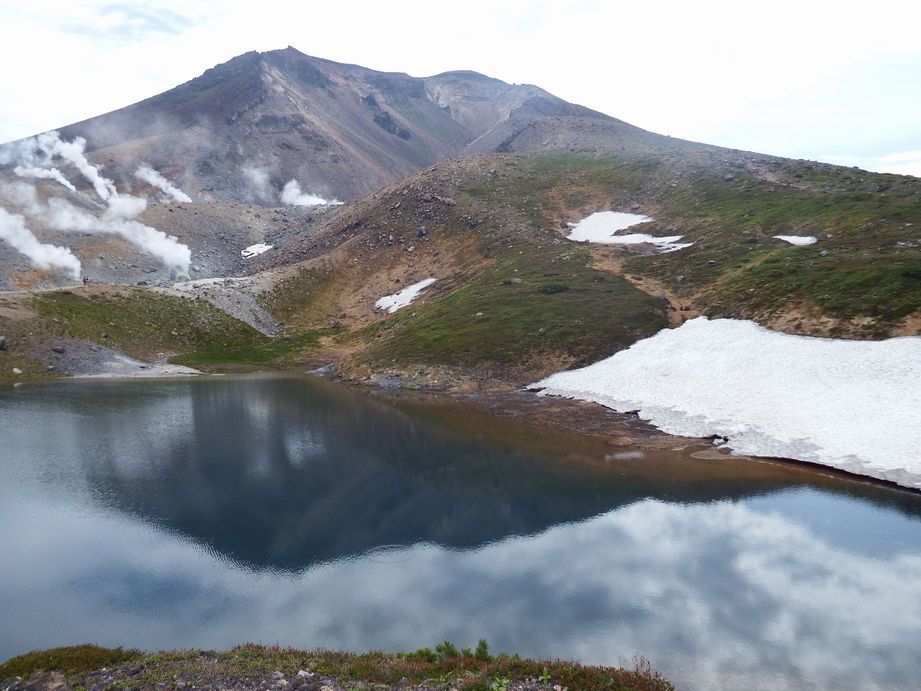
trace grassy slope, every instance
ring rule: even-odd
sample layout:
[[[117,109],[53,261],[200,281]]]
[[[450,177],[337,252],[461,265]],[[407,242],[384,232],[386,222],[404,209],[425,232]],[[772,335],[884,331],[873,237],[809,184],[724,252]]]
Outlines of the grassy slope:
[[[496,375],[522,368],[538,367],[540,359],[561,359],[572,364],[584,364],[604,356],[662,328],[665,324],[661,303],[638,290],[624,280],[587,267],[590,258],[586,249],[552,246],[516,256],[514,246],[504,249],[495,263],[458,290],[436,302],[401,311],[371,328],[368,334],[381,341],[370,346],[364,357],[380,362],[421,363],[494,369]]]
[[[163,351],[179,363],[213,368],[225,364],[304,366],[320,353],[372,371],[436,365],[461,373],[518,384],[554,369],[596,361],[666,326],[666,305],[634,286],[636,275],[654,279],[707,315],[751,318],[771,326],[792,313],[797,320],[780,325],[795,332],[875,338],[889,335],[903,319],[921,311],[921,180],[779,159],[735,159],[731,180],[717,165],[682,160],[558,154],[537,156],[497,156],[444,163],[344,209],[319,236],[323,252],[276,284],[264,303],[287,328],[288,338],[269,339],[205,303],[130,288],[108,291],[61,291],[34,296],[29,304],[36,318],[0,324],[13,347],[1,356],[0,381],[17,365],[34,378],[45,375],[18,345],[23,334],[40,343],[63,337],[91,339],[145,359]],[[598,269],[597,248],[565,240],[560,224],[606,208],[644,212],[657,219],[653,233],[683,234],[693,247],[665,255],[637,255],[609,248],[627,273]],[[406,282],[431,274],[440,279],[416,304],[389,316],[373,312],[373,300],[394,288],[394,276]],[[771,237],[777,234],[807,234],[819,237],[817,245],[795,248]],[[423,237],[416,233],[422,223],[430,231]]]
[[[412,231],[415,217],[426,219],[433,231],[426,241],[433,247],[449,247],[466,258],[432,271],[441,281],[454,279],[451,289],[435,298],[428,297],[364,329],[358,360],[378,367],[424,365],[444,365],[463,372],[519,383],[556,367],[592,362],[655,332],[667,324],[663,302],[638,290],[621,277],[593,269],[588,249],[563,240],[544,220],[538,205],[543,169],[534,174],[524,168],[532,163],[515,158],[490,159],[452,163],[422,176],[406,190],[384,198],[365,212],[365,223]],[[446,207],[425,203],[430,194],[450,195],[456,206]],[[410,215],[395,219],[387,211],[397,203]],[[611,184],[627,184],[615,175]],[[553,183],[553,171],[549,169],[547,181]]]
[[[766,321],[792,307],[805,306],[817,314],[843,321],[863,318],[863,329],[838,328],[850,335],[869,337],[885,336],[899,321],[921,309],[921,180],[789,160],[777,168],[779,182],[740,173],[731,182],[702,171],[692,183],[666,188],[657,199],[665,220],[674,220],[696,245],[674,255],[633,258],[627,265],[628,270],[663,279],[679,292],[698,295],[699,304],[712,316],[741,316]],[[776,235],[810,235],[820,238],[816,245],[796,248],[772,237]],[[681,285],[674,281],[679,274],[685,277]]]
[[[34,295],[20,304],[32,314],[27,319],[0,319],[0,331],[8,337],[9,350],[0,354],[0,383],[39,379],[57,375],[46,372],[42,363],[32,355],[66,339],[85,340],[116,349],[140,359],[157,359],[159,354],[172,355],[170,361],[191,366],[215,368],[224,365],[263,365],[283,362],[294,355],[314,348],[318,339],[317,332],[304,330],[290,339],[271,339],[202,300],[180,298],[138,288],[119,288],[87,291],[82,289],[53,291]],[[15,366],[23,370],[23,375],[14,378],[11,370]]]
[[[33,652],[13,658],[0,666],[0,681],[14,676],[27,677],[37,669],[63,671],[71,684],[79,687],[89,674],[105,666],[117,680],[120,670],[130,668],[133,673],[112,685],[116,688],[171,687],[179,678],[193,688],[215,679],[223,686],[228,680],[256,679],[279,670],[291,680],[302,669],[339,679],[398,686],[403,679],[415,684],[427,682],[436,688],[489,689],[498,680],[520,680],[545,675],[549,682],[573,689],[666,690],[674,687],[640,662],[635,669],[586,666],[574,662],[529,660],[511,656],[491,656],[486,649],[458,651],[448,644],[411,653],[393,653],[373,652],[360,655],[322,650],[308,651],[249,645],[218,653],[191,651],[146,654],[135,650],[108,649],[87,645]]]
[[[517,161],[516,174],[505,185],[480,185],[469,192],[493,201],[510,200],[534,221],[551,227],[562,218],[578,218],[582,213],[608,208],[652,213],[665,233],[683,234],[696,244],[680,252],[661,255],[627,255],[626,271],[662,280],[672,291],[693,298],[699,307],[712,316],[739,316],[765,321],[793,307],[805,305],[819,315],[843,321],[856,319],[848,334],[860,337],[882,337],[903,319],[921,309],[921,180],[804,162],[774,160],[766,171],[735,170],[731,181],[711,169],[684,167],[670,160],[596,158],[556,154]],[[793,247],[771,236],[775,235],[815,235],[820,242],[810,247]]]

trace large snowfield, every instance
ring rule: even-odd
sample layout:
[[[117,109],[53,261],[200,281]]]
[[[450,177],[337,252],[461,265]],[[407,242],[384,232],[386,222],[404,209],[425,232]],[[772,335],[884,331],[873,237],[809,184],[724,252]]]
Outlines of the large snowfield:
[[[921,489],[921,337],[905,337],[873,342],[795,336],[771,331],[749,321],[700,318],[688,321],[679,328],[666,329],[606,359],[581,369],[557,373],[531,386],[549,394],[596,402],[621,412],[638,411],[639,415],[667,433],[695,437],[718,435],[729,438],[727,446],[737,453],[813,462]]]

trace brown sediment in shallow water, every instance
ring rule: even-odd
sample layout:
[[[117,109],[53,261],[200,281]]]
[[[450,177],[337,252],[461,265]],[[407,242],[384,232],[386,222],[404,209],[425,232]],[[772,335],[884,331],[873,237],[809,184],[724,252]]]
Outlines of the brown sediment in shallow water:
[[[651,471],[676,483],[701,484],[733,482],[764,484],[765,489],[810,486],[856,494],[877,494],[895,490],[907,497],[917,496],[917,491],[897,484],[813,463],[791,459],[759,457],[735,454],[708,438],[687,438],[662,432],[633,413],[619,413],[598,404],[559,397],[541,396],[526,390],[467,393],[428,393],[416,391],[373,389],[372,394],[414,414],[437,420],[471,437],[507,444],[511,442],[525,450],[550,454],[578,463],[588,472],[609,472],[613,470],[626,476],[648,475]]]

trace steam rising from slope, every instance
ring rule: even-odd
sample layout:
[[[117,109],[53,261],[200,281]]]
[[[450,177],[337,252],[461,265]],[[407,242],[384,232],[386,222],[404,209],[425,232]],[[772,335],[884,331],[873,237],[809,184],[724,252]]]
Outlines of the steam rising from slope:
[[[75,186],[69,182],[60,170],[56,168],[42,168],[34,166],[18,166],[13,170],[17,176],[34,178],[39,179],[53,179],[71,191],[76,192]]]
[[[112,181],[102,176],[97,168],[88,161],[85,155],[86,140],[79,136],[69,142],[62,140],[57,131],[50,131],[8,146],[0,157],[0,162],[16,162],[25,170],[32,170],[38,168],[47,168],[54,159],[62,159],[74,165],[85,179],[91,183],[97,195],[106,201],[117,192]],[[58,181],[72,188],[69,182],[64,181],[52,175]]]
[[[0,199],[8,203],[12,204],[25,210],[28,215],[33,216],[41,211],[41,207],[35,187],[28,183],[16,181],[18,182],[4,183],[0,184]]]
[[[92,184],[98,196],[103,200],[107,200],[116,193],[113,182],[100,174],[98,168],[89,163],[84,154],[86,144],[86,140],[81,137],[76,137],[70,142],[62,141],[56,131],[55,131],[38,135],[35,139],[39,148],[51,159],[57,156],[75,165],[85,179]]]
[[[191,198],[179,188],[174,185],[150,166],[142,165],[135,172],[135,176],[167,194],[171,198],[178,202],[192,202]]]
[[[36,266],[43,269],[59,268],[68,271],[74,279],[79,279],[81,272],[81,264],[78,258],[67,248],[40,242],[26,226],[23,216],[10,213],[0,207],[0,238],[24,255]]]
[[[241,168],[241,173],[249,193],[254,200],[270,203],[274,200],[274,191],[271,186],[268,173],[265,169],[251,165],[246,165]]]
[[[329,200],[323,198],[317,195],[303,192],[297,180],[292,179],[286,183],[280,195],[281,202],[286,205],[309,206],[322,205],[329,204],[338,205],[343,203],[335,199]]]
[[[45,204],[41,203],[33,186],[22,182],[0,185],[0,198],[20,208],[28,215],[48,227],[61,232],[81,232],[93,234],[116,234],[159,259],[164,265],[180,274],[188,274],[191,257],[190,248],[173,237],[132,219],[144,211],[148,205],[145,199],[128,195],[113,196],[102,216],[98,217],[59,198],[52,198]]]
[[[132,219],[146,209],[146,200],[137,197],[122,195],[113,198],[108,208],[101,217],[96,217],[85,211],[77,208],[62,199],[49,200],[47,209],[42,214],[42,218],[52,227],[61,231],[76,231],[97,234],[109,233],[116,234],[158,258],[165,266],[182,274],[188,274],[191,260],[191,249],[176,238]]]

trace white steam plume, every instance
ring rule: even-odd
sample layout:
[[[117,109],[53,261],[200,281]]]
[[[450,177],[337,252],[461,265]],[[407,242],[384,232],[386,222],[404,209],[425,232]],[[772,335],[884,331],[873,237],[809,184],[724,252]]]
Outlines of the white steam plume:
[[[133,218],[141,214],[147,207],[147,201],[142,198],[129,195],[125,195],[112,198],[109,204],[103,215],[103,219],[128,219]]]
[[[115,234],[156,257],[164,264],[178,273],[187,275],[191,259],[191,250],[174,237],[132,219],[145,210],[147,203],[144,199],[128,195],[120,195],[111,198],[108,207],[102,215],[98,217],[59,198],[52,198],[44,205],[40,202],[34,186],[21,182],[0,184],[0,199],[19,208],[46,227],[63,232],[81,232],[93,234]]]
[[[293,179],[286,183],[280,195],[281,202],[286,205],[309,206],[324,205],[328,204],[333,205],[339,205],[343,203],[334,199],[328,200],[317,195],[303,192],[297,180]]]
[[[8,183],[0,183],[0,199],[24,210],[30,216],[34,216],[40,213],[42,209],[36,189],[33,185],[25,182],[16,181]]]
[[[25,168],[48,168],[54,159],[61,159],[74,165],[85,179],[91,183],[97,195],[106,201],[117,193],[113,182],[100,174],[99,169],[88,161],[85,155],[86,140],[81,137],[75,137],[71,142],[63,141],[55,130],[5,146],[0,154],[0,163],[14,162]]]
[[[135,172],[135,176],[154,187],[159,189],[177,202],[192,202],[191,198],[179,188],[174,185],[150,166],[142,165]]]
[[[34,166],[18,166],[13,170],[17,176],[41,179],[51,179],[56,181],[74,193],[76,190],[75,186],[69,182],[60,170],[56,168],[42,168]]]
[[[269,203],[273,203],[275,195],[269,180],[269,174],[265,169],[252,165],[246,165],[241,168],[241,172],[248,191],[254,200]]]
[[[61,140],[57,131],[40,134],[36,138],[38,145],[42,150],[48,152],[51,157],[58,156],[74,164],[86,180],[92,184],[98,196],[103,200],[107,200],[116,193],[115,187],[112,181],[102,176],[97,167],[88,162],[84,153],[86,144],[86,140],[81,137],[76,137],[70,142]]]
[[[97,234],[109,233],[117,235],[159,259],[164,265],[180,274],[188,275],[191,261],[191,249],[176,238],[156,229],[131,219],[141,213],[146,207],[146,200],[137,197],[121,195],[111,199],[109,206],[101,217],[97,217],[60,199],[49,199],[47,209],[42,212],[41,217],[48,225],[60,231],[73,231]]]
[[[25,220],[21,215],[8,213],[5,209],[0,208],[0,238],[28,258],[36,266],[43,269],[59,268],[68,271],[75,280],[80,278],[81,272],[81,264],[79,260],[68,248],[40,242],[30,230],[25,226]]]

